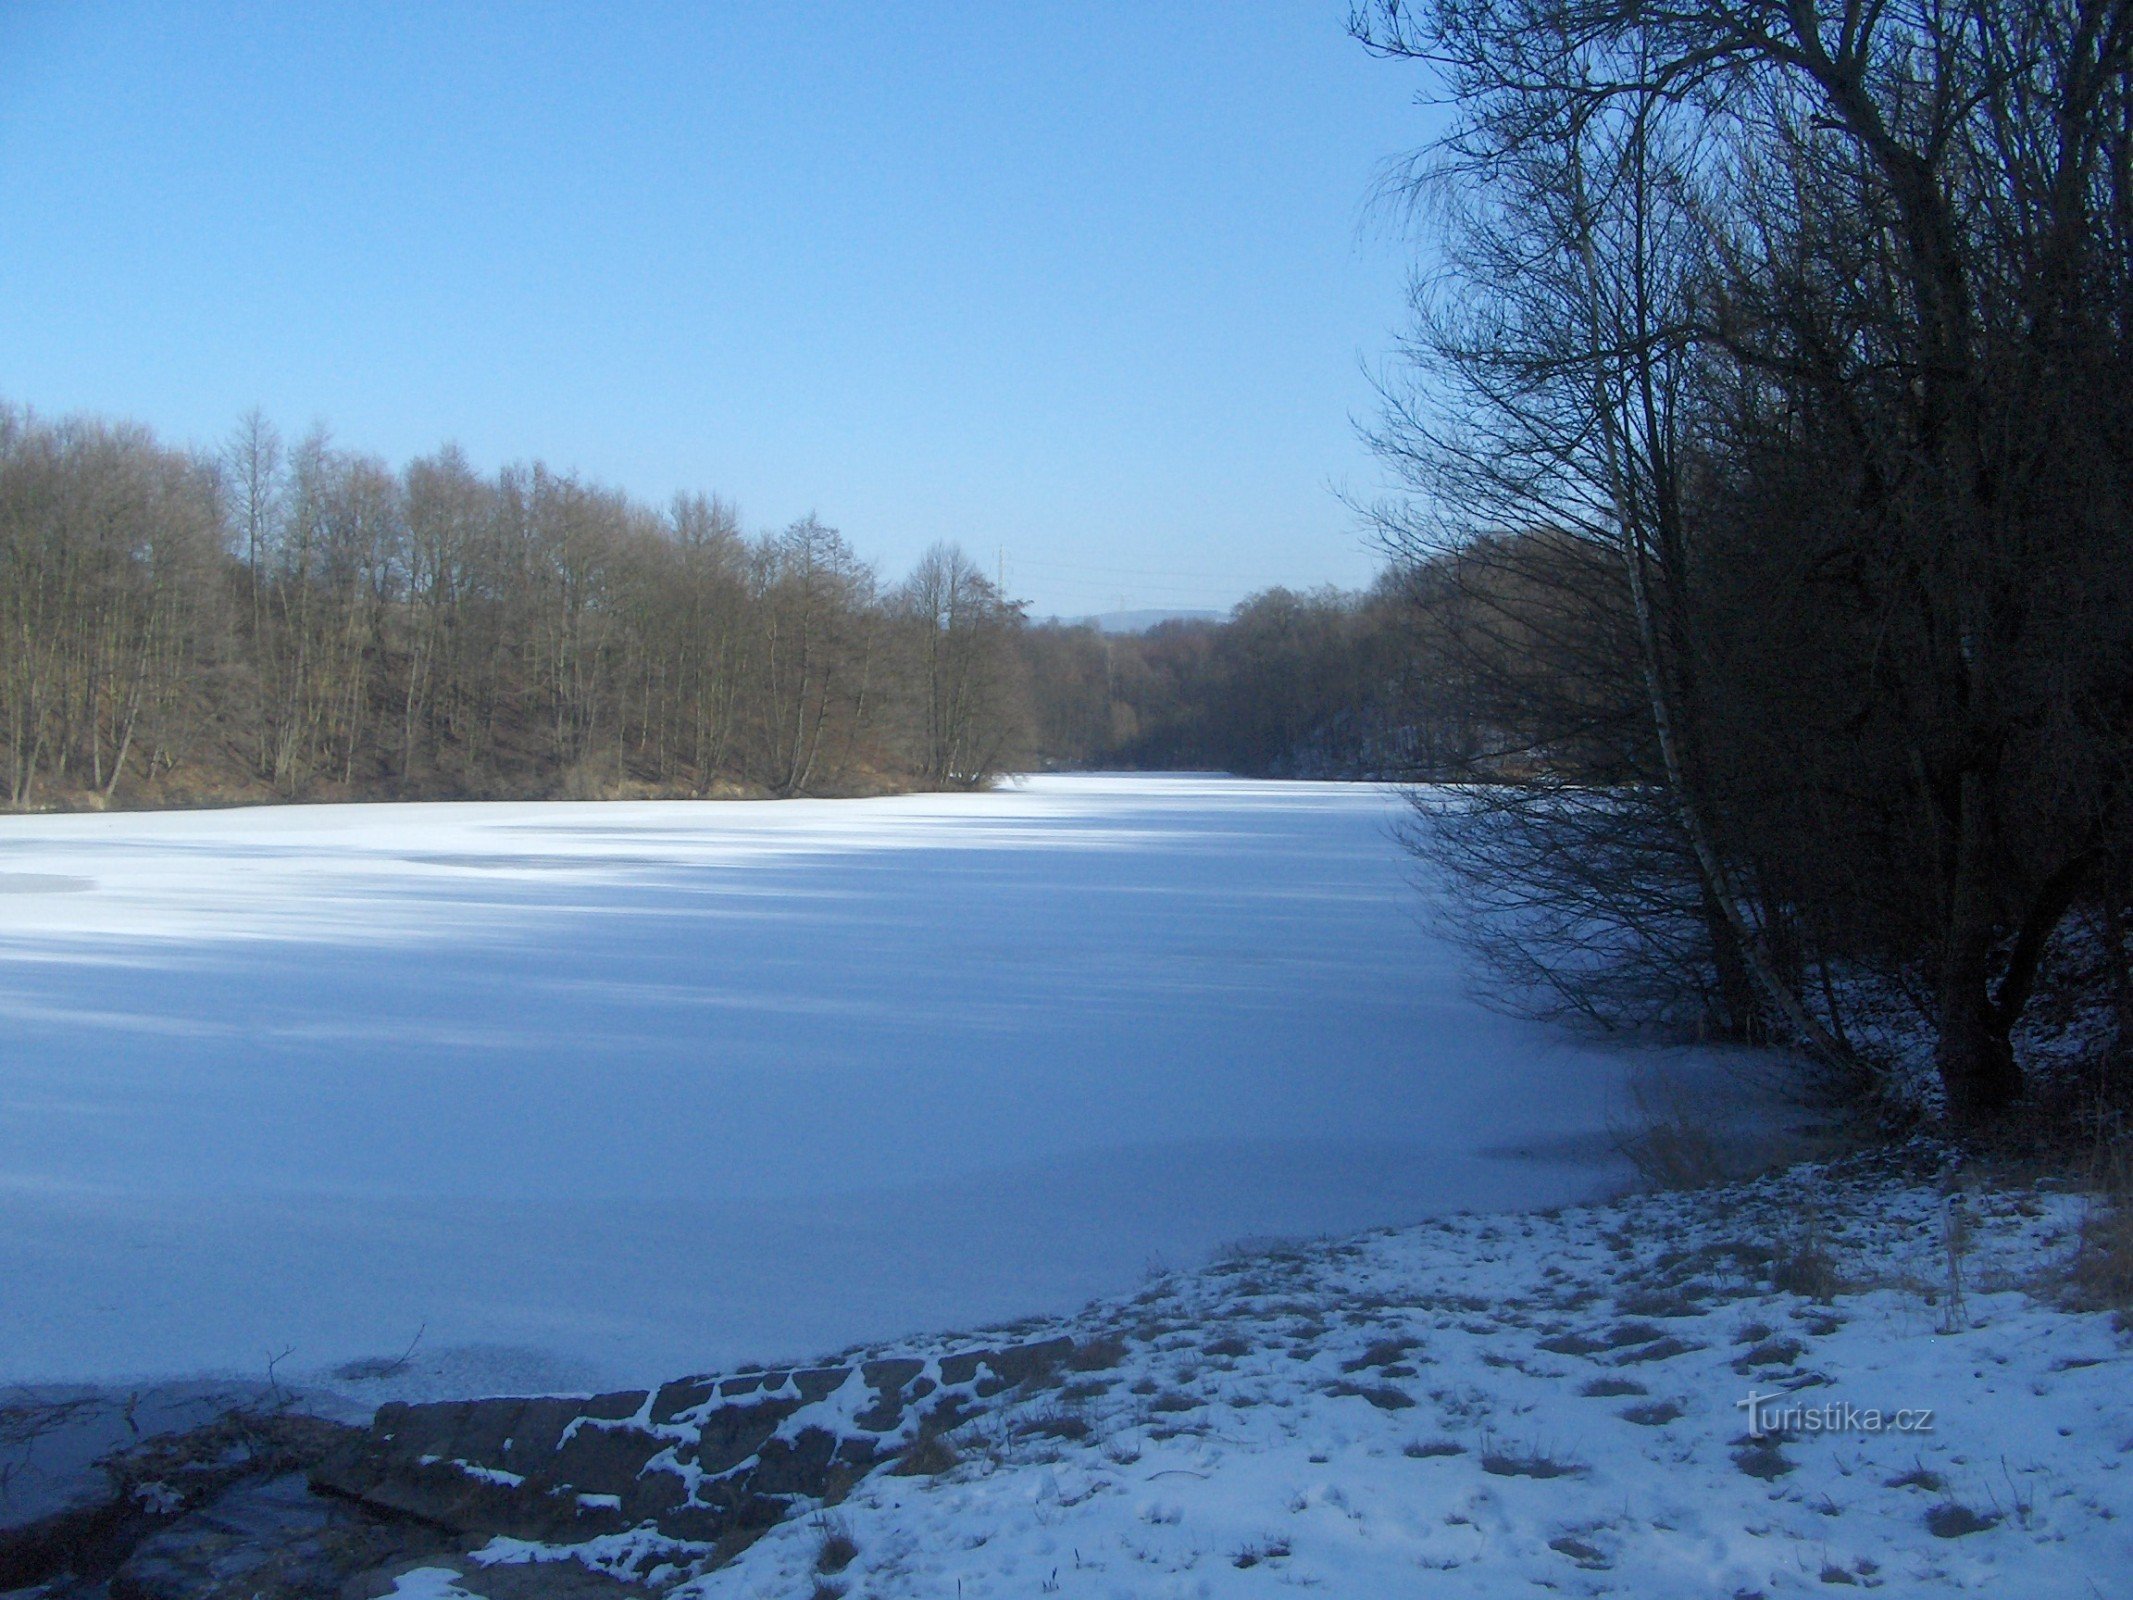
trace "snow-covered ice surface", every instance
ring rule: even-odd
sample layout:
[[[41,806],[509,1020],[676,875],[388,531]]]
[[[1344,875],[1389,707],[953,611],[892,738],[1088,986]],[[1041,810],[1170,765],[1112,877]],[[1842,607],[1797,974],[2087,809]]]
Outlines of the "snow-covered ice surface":
[[[1485,1011],[1467,996],[1458,954],[1425,932],[1389,789],[1190,778],[1054,777],[982,795],[769,804],[356,805],[0,820],[0,1381],[101,1379],[208,1371],[323,1375],[347,1361],[415,1354],[362,1395],[457,1395],[645,1382],[903,1333],[1067,1308],[1242,1236],[1322,1235],[1473,1207],[1537,1206],[1587,1196],[1610,1177],[1604,1134],[1627,1063],[1621,1055]]]
[[[1245,1597],[1308,1590],[1343,1596],[1621,1595],[1686,1600],[1875,1588],[1899,1595],[1990,1593],[2029,1600],[2124,1595],[2133,1565],[2133,1403],[2128,1338],[2104,1315],[2057,1308],[2052,1272],[2072,1251],[2082,1203],[2063,1193],[2000,1189],[1961,1197],[1960,1302],[1950,1306],[1946,1184],[1929,1176],[1807,1168],[1722,1191],[1627,1200],[1544,1215],[1465,1216],[1226,1260],[1021,1333],[1111,1342],[1116,1362],[1014,1397],[950,1437],[961,1458],[937,1477],[871,1475],[835,1511],[779,1526],[738,1558],[677,1591],[692,1600],[808,1595],[831,1533],[857,1549],[835,1586],[866,1597]],[[1753,1391],[1850,1424],[1878,1412],[1883,1430],[1818,1431],[1800,1415],[1787,1437],[1752,1440],[1741,1402]],[[566,1552],[498,1540],[475,1561],[566,1559]],[[1894,1413],[1925,1409],[1930,1428],[1896,1432]],[[625,1538],[577,1559],[642,1556]]]

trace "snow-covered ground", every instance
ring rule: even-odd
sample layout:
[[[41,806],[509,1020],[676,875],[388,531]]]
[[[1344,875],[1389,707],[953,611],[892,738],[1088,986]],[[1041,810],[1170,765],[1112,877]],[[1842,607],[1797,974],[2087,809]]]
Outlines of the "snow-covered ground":
[[[2133,1404],[2128,1339],[2105,1314],[2070,1312],[2052,1303],[2081,1219],[2081,1200],[2047,1191],[1963,1191],[1943,1180],[1807,1168],[1723,1191],[1635,1199],[1548,1215],[1463,1216],[1170,1273],[1063,1322],[1015,1330],[1026,1338],[1064,1333],[1116,1357],[1014,1397],[949,1437],[958,1458],[936,1477],[872,1475],[832,1512],[779,1526],[735,1561],[677,1591],[689,1600],[842,1594],[873,1597],[1250,1597],[1303,1589],[1344,1596],[1494,1597],[1542,1592],[1688,1600],[1875,1588],[1902,1596],[1984,1592],[2029,1600],[2123,1595],[2133,1566]],[[570,1559],[571,1552],[497,1540],[463,1577],[438,1567],[405,1580],[404,1594],[479,1593],[481,1563]],[[627,1536],[576,1556],[626,1565],[640,1551]],[[1770,1396],[1751,1430],[1745,1400]]]
[[[1243,1236],[1319,1235],[1475,1207],[1538,1206],[1588,1195],[1614,1175],[1604,1151],[1626,1058],[1481,1009],[1465,993],[1459,955],[1424,931],[1391,790],[1185,778],[1054,777],[983,795],[770,804],[348,806],[0,819],[0,1382],[208,1372],[319,1374],[355,1358],[415,1354],[372,1398],[638,1382],[915,1331],[1070,1307]]]

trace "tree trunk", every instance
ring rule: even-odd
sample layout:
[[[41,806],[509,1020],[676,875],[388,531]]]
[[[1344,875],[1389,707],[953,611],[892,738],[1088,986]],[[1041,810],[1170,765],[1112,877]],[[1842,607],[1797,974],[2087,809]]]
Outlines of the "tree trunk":
[[[1990,983],[1995,931],[1987,890],[1990,851],[1982,816],[1982,777],[1974,771],[1963,773],[1956,787],[1955,834],[1947,919],[1936,990],[1938,1036],[1934,1057],[1951,1117],[1972,1122],[2004,1110],[2019,1097],[2023,1081],[2009,1039],[2013,1017],[2001,1015],[1994,1005]]]

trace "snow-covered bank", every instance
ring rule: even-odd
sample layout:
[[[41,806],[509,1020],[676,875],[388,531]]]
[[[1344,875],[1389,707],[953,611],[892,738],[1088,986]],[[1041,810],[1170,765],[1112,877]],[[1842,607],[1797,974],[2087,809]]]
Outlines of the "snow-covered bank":
[[[1418,925],[1413,863],[1388,834],[1400,800],[1386,788],[1181,778],[1042,778],[998,793],[837,802],[353,806],[0,818],[0,1381],[216,1372],[326,1380],[352,1359],[414,1355],[361,1398],[617,1386],[905,1332],[1070,1307],[1236,1238],[1345,1231],[1466,1206],[1538,1206],[1588,1195],[1608,1179],[1604,1132],[1629,1057],[1484,1011],[1467,996],[1461,958]]]
[[[1119,1364],[1016,1397],[951,1438],[960,1462],[936,1477],[873,1475],[827,1517],[790,1522],[685,1592],[704,1600],[848,1591],[855,1596],[1246,1596],[1304,1587],[1342,1596],[1609,1593],[1690,1600],[1866,1587],[1903,1595],[1992,1592],[2022,1598],[2122,1594],[2133,1553],[2133,1411],[2128,1340],[2105,1314],[2066,1311],[2053,1302],[2082,1202],[2052,1191],[1977,1192],[1960,1199],[1953,1304],[1945,1186],[1880,1170],[1799,1170],[1745,1186],[1534,1215],[1457,1217],[1326,1245],[1238,1257],[1028,1333],[1119,1340]],[[1778,1395],[1793,1427],[1753,1439],[1743,1400]],[[818,1572],[833,1534],[857,1552],[827,1581]],[[500,1542],[486,1558],[524,1561],[536,1551]]]

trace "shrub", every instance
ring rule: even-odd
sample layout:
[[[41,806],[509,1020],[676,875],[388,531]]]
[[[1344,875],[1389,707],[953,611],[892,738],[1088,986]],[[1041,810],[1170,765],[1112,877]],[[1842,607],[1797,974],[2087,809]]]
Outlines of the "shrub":
[[[858,1547],[847,1529],[839,1523],[823,1523],[822,1536],[815,1559],[815,1569],[819,1574],[834,1575],[843,1572],[858,1555]]]
[[[934,1476],[952,1469],[962,1459],[954,1447],[941,1435],[929,1432],[921,1434],[900,1456],[891,1471],[895,1476]]]

